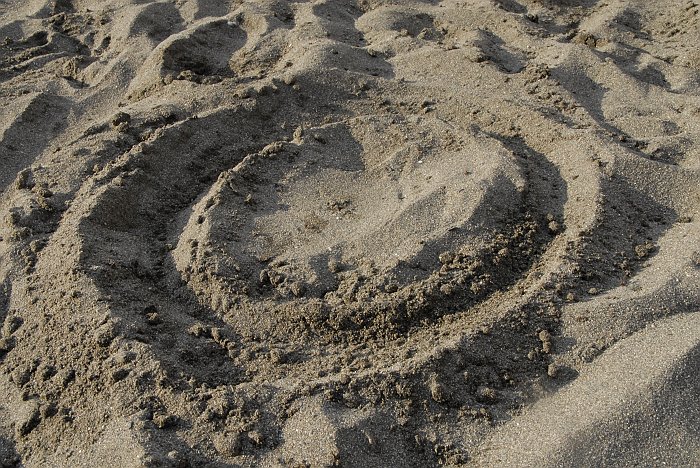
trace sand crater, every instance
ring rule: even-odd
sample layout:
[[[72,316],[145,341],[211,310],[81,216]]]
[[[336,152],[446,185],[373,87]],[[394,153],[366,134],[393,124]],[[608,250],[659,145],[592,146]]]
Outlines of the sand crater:
[[[238,314],[261,307],[265,310],[285,308],[284,317],[296,316],[290,307],[323,316],[323,308],[383,303],[396,305],[410,300],[420,290],[437,288],[451,296],[455,287],[466,289],[465,283],[452,285],[447,271],[457,255],[482,265],[481,257],[490,249],[493,234],[504,228],[516,213],[521,212],[526,183],[515,158],[496,141],[476,133],[459,131],[437,119],[418,117],[369,116],[309,129],[298,129],[292,142],[275,142],[224,173],[195,207],[173,255],[180,271],[193,290],[218,312]],[[436,282],[439,274],[448,280]]]

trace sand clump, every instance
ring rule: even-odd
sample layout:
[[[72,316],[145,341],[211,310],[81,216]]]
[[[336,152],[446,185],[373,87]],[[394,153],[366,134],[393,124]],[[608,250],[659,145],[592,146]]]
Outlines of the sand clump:
[[[697,393],[700,293],[700,102],[699,7],[694,1],[451,1],[132,1],[68,0],[23,2],[11,0],[0,8],[0,466],[547,466],[692,465],[699,458]]]

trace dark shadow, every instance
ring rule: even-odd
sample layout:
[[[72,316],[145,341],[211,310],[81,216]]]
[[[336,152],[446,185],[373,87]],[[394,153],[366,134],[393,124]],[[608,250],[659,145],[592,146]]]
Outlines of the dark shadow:
[[[549,12],[544,17],[549,17],[548,20],[536,19],[528,26],[536,25],[553,35],[563,35],[559,40],[567,41],[575,35],[581,22],[586,16],[586,10],[595,7],[601,0],[541,0],[537,2]],[[532,17],[527,17],[528,21],[533,21]],[[527,12],[520,11],[523,14]]]
[[[571,118],[562,112],[561,110],[554,106],[550,105],[551,106],[535,104],[532,107],[533,110],[537,112],[543,117],[547,119],[551,119],[555,121],[564,125],[569,128],[577,128],[578,124]]]
[[[0,467],[7,468],[18,468],[22,466],[21,462],[21,458],[16,449],[14,443],[10,440],[4,437],[0,437]]]
[[[220,172],[234,165],[255,148],[251,134],[265,123],[254,112],[244,117],[238,116],[244,128],[229,133],[234,142],[228,150],[219,133],[230,111],[224,110],[206,118],[189,120],[172,129],[160,141],[163,157],[150,155],[148,159],[133,157],[122,169],[127,171],[139,168],[145,176],[125,181],[124,188],[105,193],[79,228],[83,236],[84,250],[81,260],[83,264],[104,265],[102,269],[92,270],[88,274],[105,295],[120,297],[126,306],[112,311],[136,326],[127,332],[127,338],[148,343],[176,387],[190,377],[212,386],[239,383],[244,377],[229,357],[226,343],[235,344],[239,339],[214,311],[193,294],[180,278],[165,245],[171,221],[183,210],[190,206]],[[159,317],[158,323],[147,324],[147,314],[156,312]],[[197,135],[196,141],[185,143],[181,141],[182,134]],[[195,332],[187,331],[199,323],[205,328]],[[115,258],[114,252],[129,252],[133,254]],[[177,148],[184,144],[191,149],[177,153]],[[225,330],[221,334],[212,333],[212,329]],[[212,141],[219,141],[218,147],[210,145]],[[167,154],[179,154],[175,159]]]
[[[2,346],[0,346],[0,362],[1,364],[6,355],[14,345],[14,339],[2,336],[2,330],[7,328],[7,324],[4,324],[8,314],[9,302],[11,295],[12,284],[8,278],[0,286],[0,340],[2,340]]]
[[[612,124],[605,118],[602,107],[606,91],[603,87],[579,72],[570,70],[565,67],[561,67],[552,71],[552,75],[573,97],[580,106],[584,108],[589,115],[597,124],[616,138],[609,140],[612,142],[623,147],[628,151],[643,158],[665,164],[676,165],[684,156],[673,149],[662,148],[647,151],[647,143],[634,137]],[[608,57],[612,57],[620,71],[650,85],[662,87],[670,92],[670,85],[658,69],[648,67],[641,71],[630,69],[633,67],[625,65],[630,60],[618,57],[592,49],[592,52],[602,60]]]
[[[610,466],[697,466],[700,435],[700,406],[696,403],[700,390],[699,380],[695,378],[700,370],[700,346],[696,346],[672,365],[671,375],[663,378],[659,375],[649,388],[644,389],[645,394],[634,395],[610,409],[606,409],[605,415],[592,430],[582,431],[567,440],[551,460],[552,466],[572,468],[579,466],[578,460],[591,459],[591,446],[597,445],[593,465],[603,462]],[[650,383],[640,379],[645,386]]]
[[[0,324],[2,324],[6,318],[9,306],[9,300],[11,296],[12,286],[10,280],[6,279],[0,286]]]
[[[0,174],[0,192],[5,191],[21,170],[31,165],[41,154],[56,136],[66,128],[68,122],[66,118],[70,108],[70,100],[60,97],[43,93],[33,98],[23,112],[15,117],[13,122],[5,132],[0,143],[0,163],[2,167]]]
[[[644,158],[655,160],[652,156],[640,150],[645,145],[626,132],[612,124],[606,119],[603,110],[603,103],[606,91],[603,87],[584,74],[566,67],[556,67],[551,73],[553,78],[570,93],[573,98],[599,126],[613,136],[617,137],[615,143]],[[601,57],[608,56],[599,52],[594,52]],[[621,69],[625,73],[630,73],[626,70]]]
[[[505,136],[494,133],[487,133],[487,135],[499,141],[519,159],[519,163],[523,170],[528,182],[528,190],[526,194],[526,206],[539,222],[544,224],[548,214],[554,215],[557,220],[563,220],[564,206],[568,198],[566,182],[555,165],[547,159],[546,155],[535,150],[520,136]]]
[[[660,87],[669,92],[673,92],[671,85],[666,79],[662,71],[650,64],[641,69],[637,69],[636,65],[642,55],[648,53],[641,49],[624,43],[624,47],[632,56],[621,56],[614,54],[608,53],[592,48],[590,49],[596,56],[602,60],[608,58],[613,60],[613,62],[623,74],[629,75],[637,80],[652,86]]]
[[[603,102],[606,92],[603,87],[584,74],[578,71],[570,69],[564,65],[551,70],[551,77],[559,83],[562,87],[568,91],[580,106],[584,108],[587,112],[599,126],[611,133],[617,135],[623,135],[626,139],[631,139],[631,137],[618,128],[610,124],[605,118],[603,111]]]
[[[197,10],[194,17],[196,20],[208,17],[221,17],[227,15],[233,11],[234,4],[242,3],[237,0],[197,0]]]
[[[347,2],[334,1],[315,4],[312,8],[312,13],[316,16],[318,21],[326,31],[327,37],[333,40],[344,43],[354,47],[361,47],[365,46],[363,34],[355,26],[355,22],[361,15],[361,11],[356,8],[353,2]]]
[[[515,0],[495,0],[495,3],[502,9],[512,13],[518,13],[522,14],[527,12],[527,8],[523,5]]]
[[[390,466],[411,467],[420,467],[439,466],[437,453],[429,447],[422,447],[417,443],[415,433],[394,423],[394,419],[380,413],[360,421],[350,427],[340,425],[335,440],[339,454],[338,459],[342,461],[343,466],[386,467]]]
[[[476,270],[475,275],[488,274],[490,278],[488,286],[476,292],[468,287],[459,288],[451,295],[424,292],[429,301],[421,308],[407,313],[413,317],[409,320],[400,320],[397,324],[399,331],[405,332],[420,324],[422,320],[432,321],[444,316],[465,311],[500,291],[506,290],[518,281],[537,262],[553,237],[547,232],[547,215],[552,215],[559,220],[563,220],[563,208],[567,199],[567,185],[556,167],[544,155],[531,148],[521,137],[507,137],[492,133],[484,133],[500,142],[513,153],[528,182],[528,189],[524,195],[523,203],[506,216],[509,222],[486,227],[485,231],[504,236],[509,239],[507,244],[498,244],[492,252],[490,246],[478,255],[483,256],[484,270]],[[473,215],[474,220],[493,220],[492,206],[501,206],[500,200],[503,195],[496,189],[485,194],[485,198]],[[534,236],[527,241],[522,236],[522,229],[532,221],[536,224]],[[506,247],[510,254],[504,258],[497,258],[497,251]],[[503,186],[512,183],[508,179],[494,182],[494,187]],[[410,269],[416,267],[412,264],[405,268],[404,276],[414,272]],[[461,233],[459,229],[452,233],[455,243]],[[399,317],[408,312],[402,309],[399,313]],[[418,272],[421,276],[425,276],[425,272]],[[498,267],[493,266],[498,261]]]
[[[247,33],[240,27],[230,25],[227,20],[222,19],[205,23],[190,31],[187,35],[174,38],[162,51],[162,66],[166,71],[179,72],[193,72],[201,76],[219,75],[224,76],[233,76],[234,72],[230,67],[229,62],[234,53],[247,43]]]
[[[548,7],[553,8],[572,8],[581,7],[589,9],[597,5],[602,0],[542,0],[541,3]]]
[[[507,50],[505,42],[497,35],[490,31],[480,30],[479,33],[480,38],[474,44],[494,63],[507,73],[518,73],[524,68],[526,58],[523,56],[518,56]]]
[[[129,36],[145,35],[151,39],[157,44],[165,40],[172,35],[184,29],[184,21],[178,9],[175,5],[164,3],[152,3],[144,7],[133,20],[130,25],[129,32]]]
[[[601,192],[604,196],[601,208],[601,221],[598,226],[586,235],[581,248],[580,274],[579,295],[585,298],[589,289],[594,287],[600,291],[611,289],[625,283],[637,273],[645,262],[656,253],[652,250],[642,258],[638,255],[635,248],[648,242],[655,243],[673,224],[677,217],[677,213],[668,207],[660,204],[647,195],[634,188],[621,176],[602,180]]]
[[[323,47],[319,53],[328,67],[335,67],[345,71],[355,72],[360,74],[388,78],[394,78],[393,68],[391,64],[377,54],[370,55],[366,49],[367,44],[363,33],[355,27],[356,19],[361,16],[362,12],[355,1],[340,2],[330,1],[312,6],[312,11],[319,24],[325,31],[327,37],[335,41],[334,46],[328,45]]]

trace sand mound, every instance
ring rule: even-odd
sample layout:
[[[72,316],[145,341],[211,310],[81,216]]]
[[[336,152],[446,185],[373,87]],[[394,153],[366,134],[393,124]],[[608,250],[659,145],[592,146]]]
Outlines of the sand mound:
[[[692,465],[697,458],[697,385],[700,295],[700,101],[699,8],[694,2],[410,1],[159,1],[40,0],[4,2],[0,14],[0,270],[0,466],[511,466]]]

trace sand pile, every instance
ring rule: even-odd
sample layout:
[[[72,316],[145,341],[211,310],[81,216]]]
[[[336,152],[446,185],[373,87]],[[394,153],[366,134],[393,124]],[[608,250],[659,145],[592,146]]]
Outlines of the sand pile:
[[[5,0],[0,11],[0,466],[550,466],[693,465],[700,457],[700,123],[700,6],[693,1],[414,0],[214,1]]]

